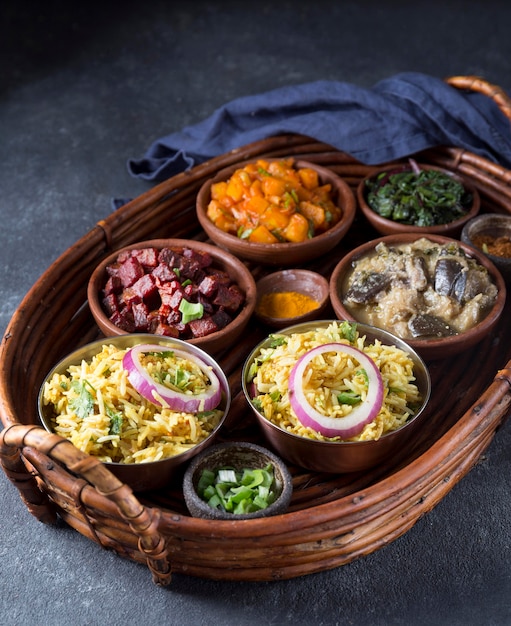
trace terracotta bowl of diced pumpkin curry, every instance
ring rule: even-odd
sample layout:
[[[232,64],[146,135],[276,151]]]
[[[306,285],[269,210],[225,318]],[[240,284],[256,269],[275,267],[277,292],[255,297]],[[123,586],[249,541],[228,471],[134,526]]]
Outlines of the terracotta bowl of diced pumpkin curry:
[[[221,171],[213,178],[205,182],[199,191],[196,204],[197,216],[202,227],[213,242],[241,258],[267,265],[292,266],[320,257],[335,247],[347,233],[353,222],[356,210],[355,196],[347,183],[329,169],[306,161],[284,158],[280,159],[263,159],[234,165]]]
[[[189,342],[211,353],[218,353],[227,347],[242,334],[255,309],[256,299],[256,285],[252,274],[240,260],[228,252],[208,243],[184,239],[157,239],[136,243],[117,250],[102,260],[91,275],[87,292],[89,307],[99,328],[106,337],[126,334],[145,333],[175,338]]]

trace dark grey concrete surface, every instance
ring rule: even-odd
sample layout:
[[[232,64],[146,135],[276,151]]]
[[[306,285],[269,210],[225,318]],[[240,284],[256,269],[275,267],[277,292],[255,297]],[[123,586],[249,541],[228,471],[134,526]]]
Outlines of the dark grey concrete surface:
[[[85,3],[5,1],[0,5],[0,325],[3,330],[25,293],[54,259],[110,212],[111,197],[135,197],[149,186],[127,175],[126,159],[140,156],[154,139],[203,119],[227,100],[281,86],[324,78],[369,86],[400,71],[419,71],[442,77],[453,74],[477,74],[509,90],[511,86],[511,3],[487,1],[346,2],[321,0],[260,2],[222,1]],[[176,575],[170,589],[156,588],[146,568],[107,552],[66,526],[47,527],[30,515],[4,474],[0,471],[0,623],[4,625],[84,626],[145,624],[200,625],[397,625],[499,626],[511,623],[511,454],[511,428],[504,425],[482,459],[433,511],[398,540],[347,566],[298,579],[273,583],[214,582]]]

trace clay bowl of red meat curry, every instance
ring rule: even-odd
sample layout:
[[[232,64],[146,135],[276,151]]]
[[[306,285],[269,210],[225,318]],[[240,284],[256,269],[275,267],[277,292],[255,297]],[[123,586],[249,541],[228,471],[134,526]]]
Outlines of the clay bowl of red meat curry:
[[[209,352],[218,353],[242,334],[254,310],[256,302],[256,287],[254,278],[245,265],[231,254],[215,246],[198,241],[181,239],[156,239],[133,244],[116,251],[104,259],[95,269],[88,284],[88,302],[96,323],[106,337],[132,333],[146,333],[171,337],[189,342]]]

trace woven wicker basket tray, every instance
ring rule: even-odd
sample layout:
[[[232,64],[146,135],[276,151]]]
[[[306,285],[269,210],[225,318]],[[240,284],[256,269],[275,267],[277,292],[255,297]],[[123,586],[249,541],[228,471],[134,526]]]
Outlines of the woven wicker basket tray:
[[[322,475],[292,467],[294,492],[289,513],[275,518],[226,522],[195,519],[187,514],[178,481],[166,490],[136,496],[98,461],[78,451],[71,443],[41,429],[37,416],[37,392],[46,372],[70,350],[99,336],[86,302],[86,285],[92,269],[111,251],[144,239],[167,237],[206,239],[195,217],[195,196],[203,181],[228,165],[257,157],[295,156],[331,168],[355,187],[370,168],[329,146],[295,134],[263,140],[208,161],[153,188],[102,221],[59,258],[33,286],[14,315],[3,338],[0,355],[0,415],[4,428],[0,436],[0,457],[4,471],[18,489],[29,511],[43,522],[52,524],[60,517],[81,534],[124,557],[148,566],[156,584],[167,585],[173,572],[213,579],[258,581],[291,578],[340,566],[374,551],[406,532],[420,517],[432,509],[475,464],[509,411],[511,400],[511,334],[509,302],[497,333],[468,353],[431,363],[432,395],[429,425],[400,457],[361,475]],[[511,213],[511,172],[482,158],[456,148],[442,148],[415,155],[422,160],[468,175],[480,192],[484,211]],[[222,438],[260,440],[240,389],[240,368],[249,351],[267,332],[254,321],[244,339],[233,349],[228,349],[219,357],[232,385],[233,404]],[[375,235],[359,219],[338,249],[308,266],[328,276],[345,251]],[[447,80],[457,88],[477,90],[492,98],[511,120],[511,105],[502,90],[475,77],[455,77]],[[256,279],[269,270],[253,265]],[[466,366],[477,358],[478,367]]]

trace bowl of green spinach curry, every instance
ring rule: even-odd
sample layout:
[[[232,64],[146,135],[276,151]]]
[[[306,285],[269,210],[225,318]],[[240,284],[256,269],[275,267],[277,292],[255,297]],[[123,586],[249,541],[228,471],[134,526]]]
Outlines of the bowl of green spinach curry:
[[[384,166],[372,172],[361,181],[357,189],[357,198],[359,206],[366,219],[379,234],[388,235],[409,232],[415,232],[425,234],[437,234],[454,237],[459,235],[465,223],[479,213],[480,205],[480,197],[476,188],[465,178],[448,170],[425,164],[420,164],[409,158],[407,163]]]

